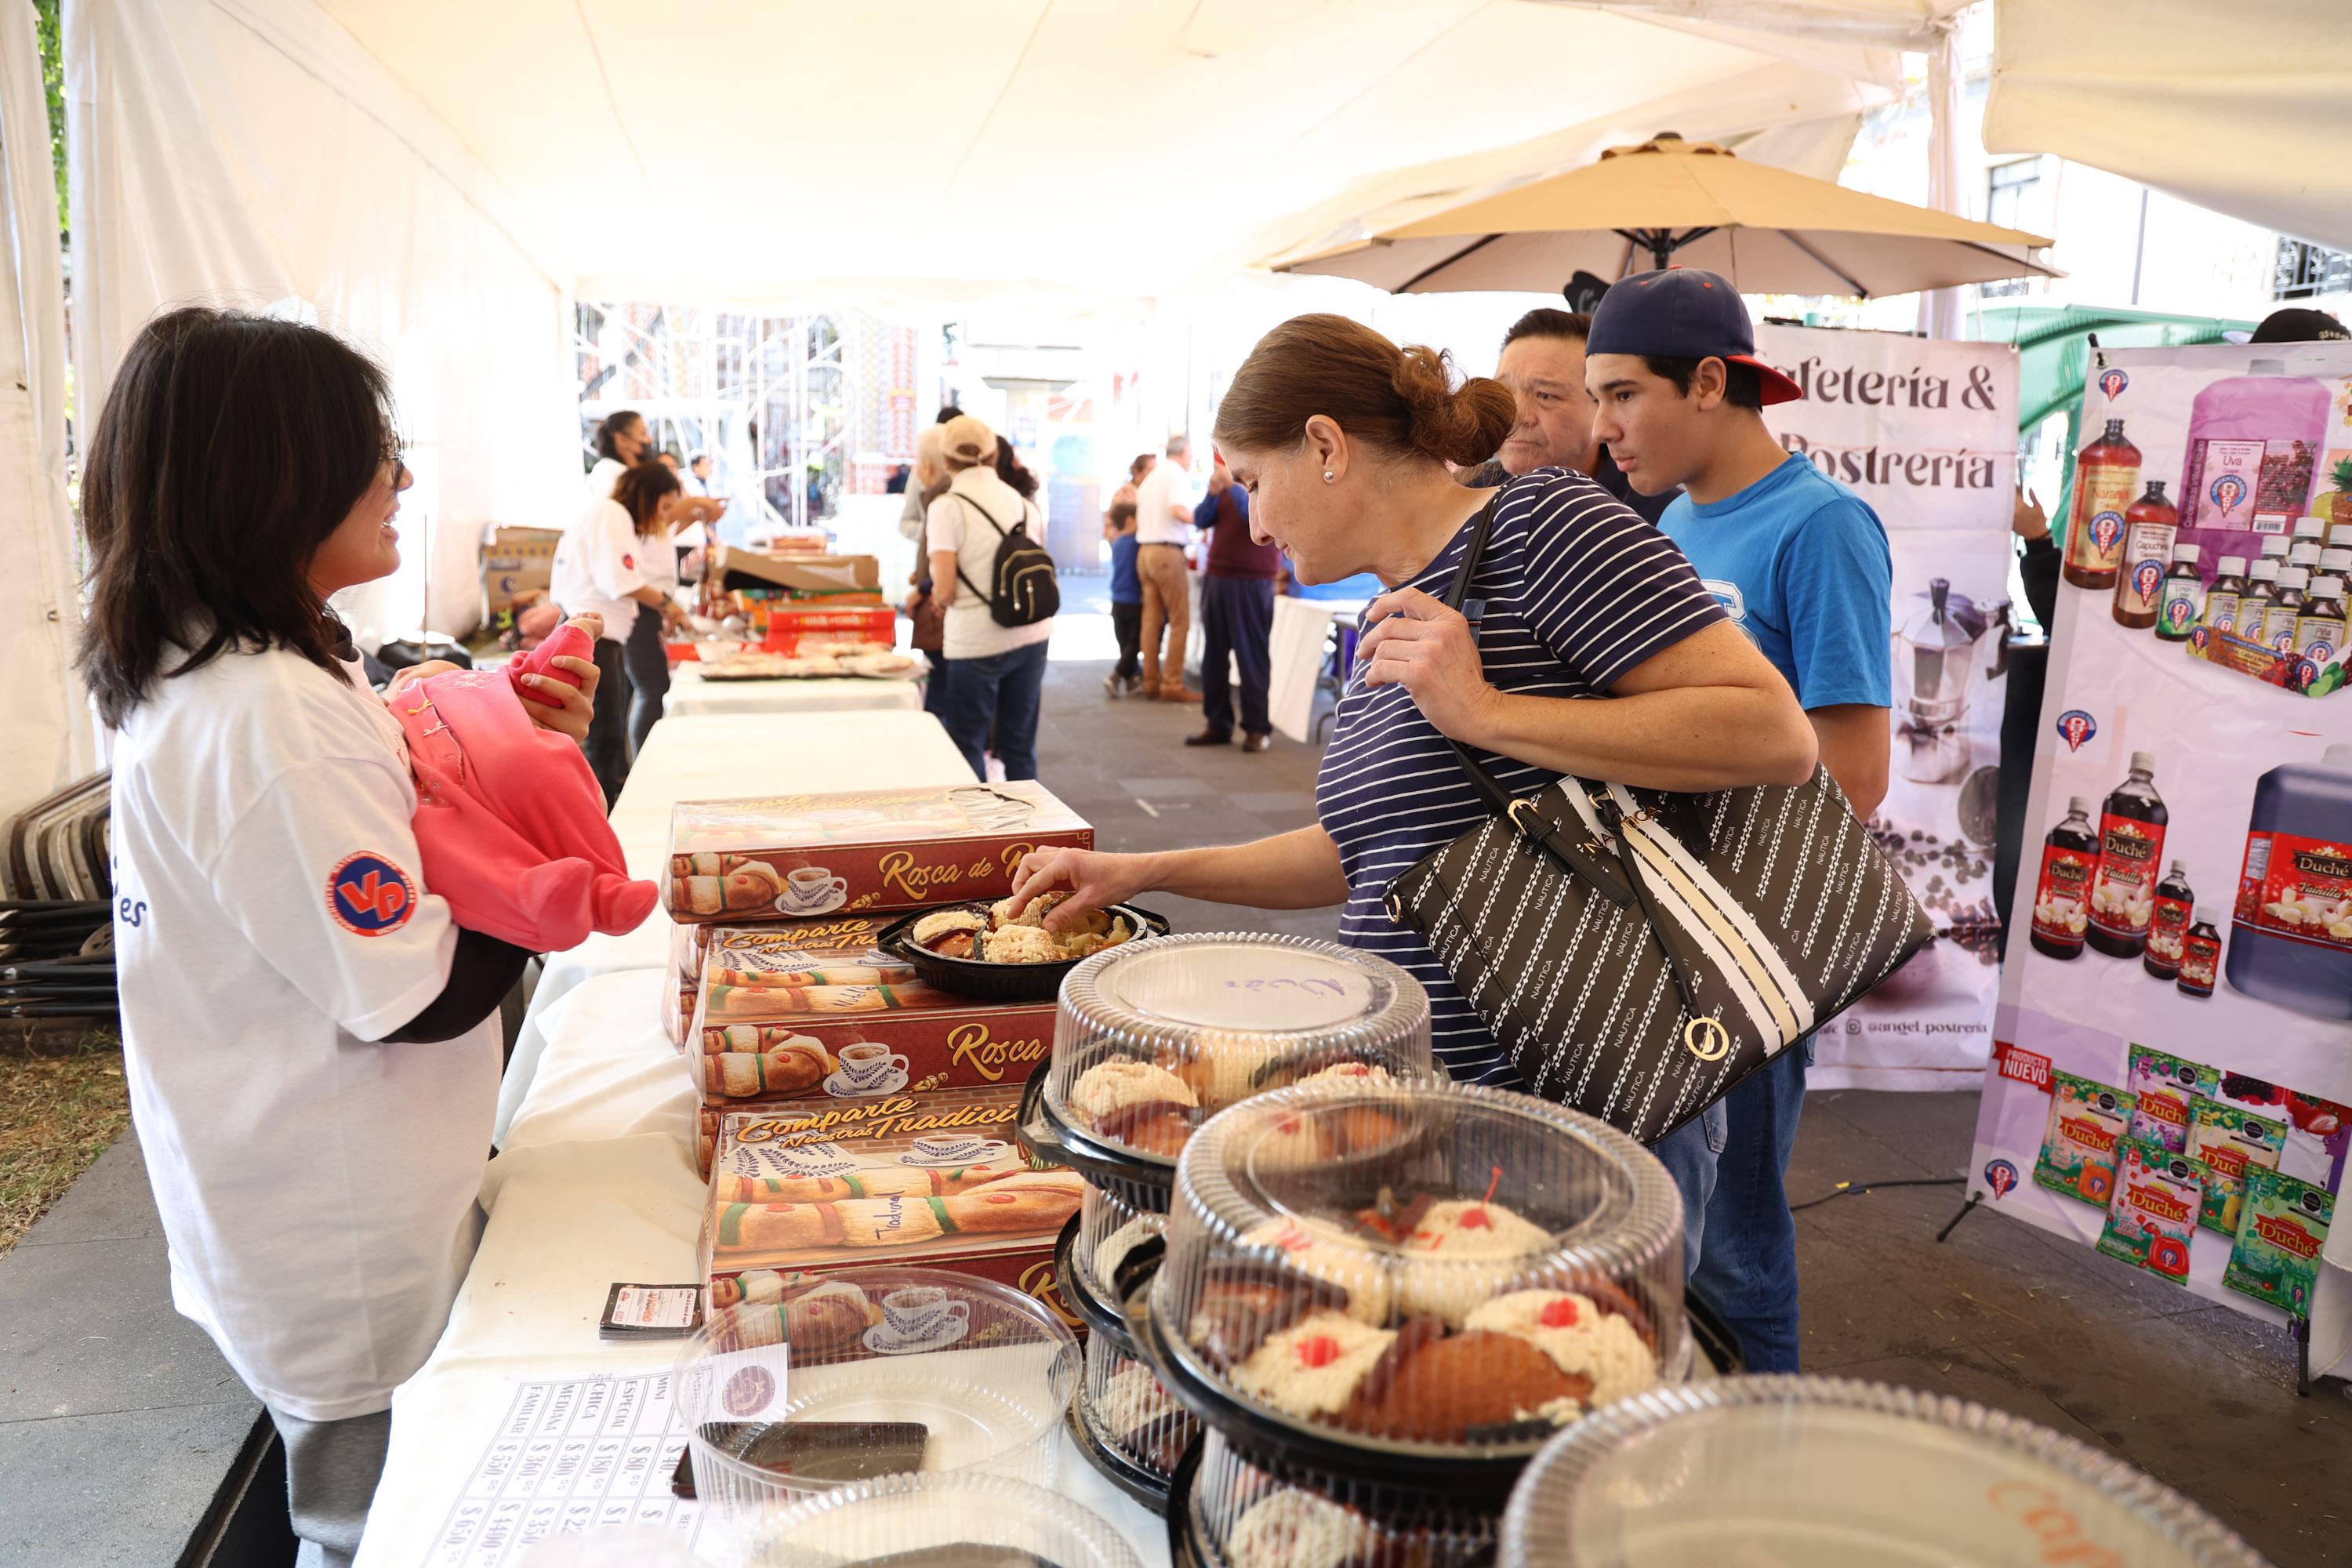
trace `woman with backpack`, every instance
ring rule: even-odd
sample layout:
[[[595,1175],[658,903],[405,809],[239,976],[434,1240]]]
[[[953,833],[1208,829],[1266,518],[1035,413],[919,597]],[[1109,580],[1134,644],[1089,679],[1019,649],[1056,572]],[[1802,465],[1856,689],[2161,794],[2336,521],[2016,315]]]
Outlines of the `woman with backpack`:
[[[996,468],[997,439],[983,422],[967,414],[941,426],[941,449],[950,485],[926,513],[926,547],[932,568],[933,597],[945,610],[943,652],[948,663],[946,697],[940,721],[978,776],[987,778],[986,753],[992,730],[1007,780],[1036,778],[1036,734],[1046,653],[1058,597],[1044,550],[1045,524],[1040,509],[1001,478]]]

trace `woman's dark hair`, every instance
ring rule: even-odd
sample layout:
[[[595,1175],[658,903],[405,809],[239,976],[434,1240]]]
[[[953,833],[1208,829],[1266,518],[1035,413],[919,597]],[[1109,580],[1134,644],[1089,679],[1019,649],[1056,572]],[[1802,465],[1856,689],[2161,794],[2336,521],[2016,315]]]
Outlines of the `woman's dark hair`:
[[[130,344],[94,426],[82,467],[82,521],[89,555],[88,609],[76,661],[107,725],[119,726],[159,678],[185,673],[229,652],[282,647],[338,675],[337,634],[306,574],[311,559],[377,481],[394,451],[390,383],[381,367],[330,332],[283,320],[212,308],[185,308],[152,319]]]
[[[629,512],[635,531],[642,537],[658,531],[660,501],[667,496],[680,492],[682,485],[677,472],[657,460],[631,467],[616,479],[611,499]]]
[[[1158,460],[1156,455],[1149,453],[1138,455],[1131,462],[1129,468],[1130,482],[1139,481]]]
[[[617,438],[633,425],[642,423],[642,416],[638,411],[624,409],[609,414],[598,425],[594,437],[596,448],[601,458],[618,460]]]
[[[1501,346],[1507,348],[1517,342],[1530,338],[1546,338],[1584,342],[1589,340],[1591,317],[1585,313],[1567,311],[1552,308],[1537,308],[1527,312],[1507,330]]]
[[[1217,413],[1213,439],[1227,452],[1291,451],[1303,440],[1307,418],[1319,414],[1336,422],[1349,437],[1387,456],[1413,456],[1466,466],[1486,460],[1498,448],[1516,419],[1515,399],[1498,381],[1475,377],[1454,387],[1450,355],[1419,344],[1400,348],[1372,329],[1337,314],[1309,314],[1284,322],[1263,337],[1236,373]]]
[[[993,467],[998,476],[1026,500],[1034,499],[1038,489],[1038,482],[1034,475],[1020,462],[1009,439],[1000,438],[997,442]]]
[[[1763,405],[1759,375],[1753,366],[1726,360],[1726,403],[1730,406],[1760,412]],[[1650,373],[1674,384],[1678,397],[1688,397],[1701,358],[1643,355],[1644,364]]]

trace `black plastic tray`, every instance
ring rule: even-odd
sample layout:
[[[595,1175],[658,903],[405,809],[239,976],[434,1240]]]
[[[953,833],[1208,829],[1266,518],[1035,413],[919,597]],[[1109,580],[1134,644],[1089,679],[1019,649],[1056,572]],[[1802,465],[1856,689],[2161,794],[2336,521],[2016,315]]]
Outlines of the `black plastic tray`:
[[[1136,1349],[1128,1333],[1124,1315],[1117,1305],[1097,1299],[1083,1272],[1076,1268],[1072,1253],[1083,1216],[1075,1214],[1066,1224],[1056,1240],[1054,1256],[1055,1279],[1063,1300],[1077,1312],[1090,1333],[1107,1337],[1124,1355],[1138,1359]]]
[[[884,929],[875,939],[875,946],[911,965],[919,979],[936,988],[981,1001],[1008,1003],[1055,1001],[1063,978],[1085,958],[1045,963],[1011,964],[943,956],[923,948],[911,940],[912,926],[929,916],[960,908],[987,916],[992,905],[988,901],[940,905],[908,913]],[[1137,934],[1130,941],[1168,935],[1171,928],[1167,917],[1127,904],[1110,906],[1106,913],[1126,917]]]
[[[1076,1447],[1088,1462],[1118,1489],[1155,1514],[1167,1516],[1170,1504],[1170,1483],[1102,1438],[1090,1425],[1079,1408],[1079,1401],[1074,1400],[1066,1416],[1066,1424]],[[1194,1454],[1199,1441],[1197,1435],[1186,1451],[1188,1456]]]
[[[1072,1128],[1055,1114],[1044,1090],[1053,1063],[1050,1056],[1034,1068],[1022,1098],[1017,1126],[1021,1140],[1043,1159],[1077,1170],[1090,1184],[1143,1212],[1164,1214],[1170,1209],[1176,1161],[1141,1154],[1111,1144]]]

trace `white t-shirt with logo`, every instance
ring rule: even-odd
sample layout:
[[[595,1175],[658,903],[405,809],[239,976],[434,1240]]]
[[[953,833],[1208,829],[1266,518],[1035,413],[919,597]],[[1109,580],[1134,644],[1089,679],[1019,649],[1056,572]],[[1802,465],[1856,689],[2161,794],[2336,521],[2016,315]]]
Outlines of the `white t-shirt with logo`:
[[[340,677],[285,650],[226,655],[183,677],[160,679],[114,738],[111,790],[114,921],[129,1097],[169,1248],[174,1306],[209,1331],[231,1366],[265,1405],[306,1420],[337,1420],[388,1409],[393,1389],[422,1365],[442,1331],[479,1235],[476,1195],[489,1147],[502,1062],[496,1016],[457,1038],[431,1044],[371,1044],[415,1017],[445,987],[457,937],[448,905],[423,889],[411,820],[417,805],[399,724],[352,665]]]
[[[628,510],[615,500],[596,500],[566,530],[558,543],[551,567],[551,596],[567,616],[593,612],[603,616],[604,637],[624,643],[627,640],[641,605],[628,595],[648,584],[646,567],[655,552],[672,550],[667,538],[640,539]]]
[[[583,495],[587,500],[596,500],[612,499],[616,482],[628,467],[614,458],[600,458],[588,472],[583,482]]]
[[[1139,544],[1172,543],[1181,547],[1190,544],[1193,532],[1190,518],[1198,499],[1191,475],[1171,458],[1162,458],[1137,488],[1137,535]],[[1171,514],[1171,505],[1181,506],[1186,517],[1180,522]]]

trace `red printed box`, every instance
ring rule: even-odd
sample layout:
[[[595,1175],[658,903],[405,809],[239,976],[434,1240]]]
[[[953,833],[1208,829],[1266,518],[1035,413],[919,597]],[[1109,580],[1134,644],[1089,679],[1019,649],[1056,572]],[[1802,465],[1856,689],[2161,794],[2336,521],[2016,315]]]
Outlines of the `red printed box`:
[[[673,809],[673,845],[666,888],[666,905],[677,922],[759,921],[907,910],[1006,896],[1024,855],[1052,845],[1092,848],[1092,827],[1034,781],[678,803]]]
[[[670,952],[673,986],[665,995],[664,1027],[669,1038],[682,1048],[690,1037],[707,966],[720,971],[720,984],[786,986],[866,984],[902,986],[914,981],[912,967],[881,952],[872,940],[898,916],[887,915],[796,921],[749,926],[678,925],[674,928]]]
[[[771,607],[761,645],[763,651],[790,656],[812,649],[820,645],[866,644],[892,645],[896,637],[897,611],[888,607],[830,607],[818,601],[804,608],[794,603]]]
[[[722,1119],[699,1252],[714,1306],[770,1298],[792,1274],[880,1264],[949,1268],[1011,1283],[1034,1294],[1052,1288],[1050,1255],[1061,1227],[1079,1205],[1086,1185],[1074,1171],[1035,1168],[1013,1135],[1020,1089],[1006,1088],[903,1098],[902,1108],[864,1107],[850,1114],[821,1106],[773,1113],[730,1111]]]

